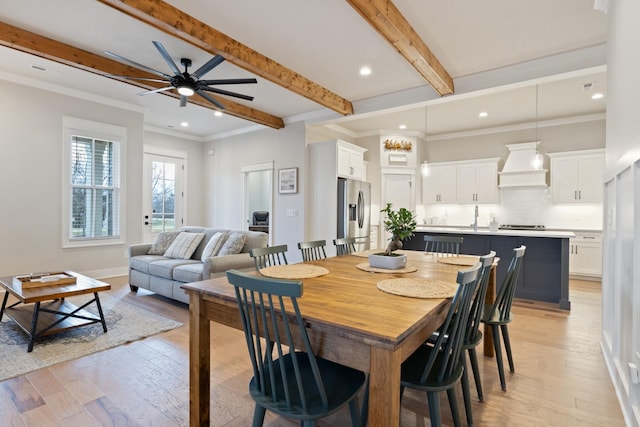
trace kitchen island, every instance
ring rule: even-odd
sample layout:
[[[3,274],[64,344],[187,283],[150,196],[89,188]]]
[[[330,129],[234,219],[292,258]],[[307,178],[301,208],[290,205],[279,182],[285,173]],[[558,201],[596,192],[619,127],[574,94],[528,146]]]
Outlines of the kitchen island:
[[[574,237],[574,233],[559,231],[529,230],[503,230],[491,231],[487,228],[479,228],[477,232],[471,228],[418,226],[413,238],[404,242],[404,249],[417,250],[424,250],[425,245],[424,240],[424,235],[458,235],[464,238],[461,251],[465,254],[484,255],[493,249],[501,261],[498,265],[497,274],[497,285],[500,286],[506,274],[507,268],[513,254],[513,249],[522,245],[527,246],[515,294],[516,298],[555,303],[562,309],[570,311],[569,288],[569,239]]]

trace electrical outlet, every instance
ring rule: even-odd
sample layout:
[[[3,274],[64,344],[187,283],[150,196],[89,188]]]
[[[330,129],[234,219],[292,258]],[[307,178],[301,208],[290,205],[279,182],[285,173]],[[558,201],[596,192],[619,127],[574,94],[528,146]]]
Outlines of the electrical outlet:
[[[128,249],[125,249],[124,252],[124,258],[127,259],[128,259],[129,255],[128,253]]]

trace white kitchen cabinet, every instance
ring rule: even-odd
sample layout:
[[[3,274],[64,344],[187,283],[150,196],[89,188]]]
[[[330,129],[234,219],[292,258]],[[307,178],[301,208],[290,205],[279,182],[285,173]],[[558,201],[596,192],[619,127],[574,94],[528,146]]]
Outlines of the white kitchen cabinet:
[[[422,184],[423,195],[422,200],[423,204],[452,204],[457,203],[456,196],[457,187],[456,186],[457,173],[455,165],[445,164],[431,164],[429,167],[429,172],[427,176],[423,178],[423,186]]]
[[[337,146],[337,172],[338,176],[348,178],[366,181],[366,171],[364,159],[364,153],[368,149],[338,140],[336,144]]]
[[[497,160],[484,161],[462,164],[457,165],[457,203],[464,204],[492,204],[499,203],[499,195],[497,178],[498,176],[498,164]]]
[[[557,203],[602,203],[603,176],[605,163],[604,150],[597,149],[562,153],[552,153],[548,154],[551,159],[551,184],[552,202]]]
[[[570,253],[569,274],[578,275],[602,277],[602,248],[601,233],[593,232],[573,232],[576,236],[570,240]]]

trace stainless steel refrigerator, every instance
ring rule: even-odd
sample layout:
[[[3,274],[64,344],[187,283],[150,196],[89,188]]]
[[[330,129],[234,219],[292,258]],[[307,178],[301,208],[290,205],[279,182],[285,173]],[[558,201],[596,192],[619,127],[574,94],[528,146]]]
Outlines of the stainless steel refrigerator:
[[[356,250],[366,250],[370,248],[370,221],[371,199],[371,184],[367,182],[342,178],[338,178],[338,207],[337,238],[354,237],[356,240]]]

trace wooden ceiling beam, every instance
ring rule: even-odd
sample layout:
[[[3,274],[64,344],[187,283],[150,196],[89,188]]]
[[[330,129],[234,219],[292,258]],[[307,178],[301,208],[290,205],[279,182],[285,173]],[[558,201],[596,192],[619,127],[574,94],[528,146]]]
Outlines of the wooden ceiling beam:
[[[23,52],[106,77],[110,75],[127,75],[131,76],[157,79],[157,76],[107,58],[10,25],[0,21],[0,45],[15,49]],[[227,99],[210,95],[220,102],[226,107],[223,113],[276,129],[284,128],[283,119],[232,101]],[[151,82],[143,82],[131,80],[116,79],[144,89],[151,90],[167,86],[167,84]],[[191,97],[188,102],[213,110],[218,110],[213,104],[199,97]],[[161,92],[160,94],[180,99],[178,94],[174,90]]]
[[[112,7],[132,17],[148,24],[170,35],[185,41],[209,53],[221,55],[229,62],[250,72],[343,115],[353,114],[353,108],[352,103],[327,89],[226,35],[169,4],[161,0],[97,0],[102,3]]]
[[[346,0],[350,5],[375,29],[395,47],[397,51],[407,59],[411,64],[441,96],[453,94],[454,90],[453,80],[428,47],[405,18],[390,0]]]

